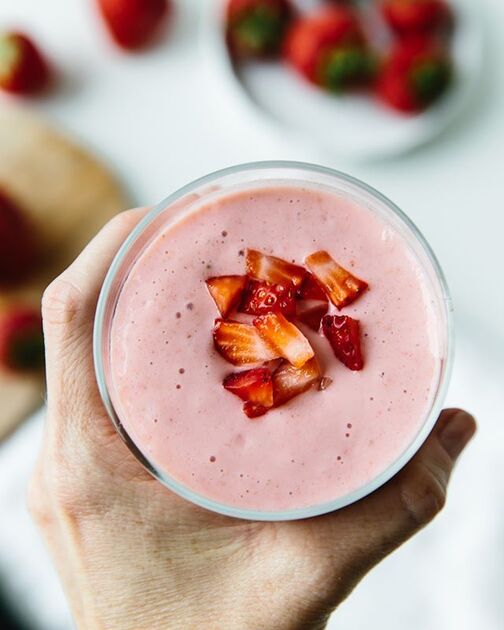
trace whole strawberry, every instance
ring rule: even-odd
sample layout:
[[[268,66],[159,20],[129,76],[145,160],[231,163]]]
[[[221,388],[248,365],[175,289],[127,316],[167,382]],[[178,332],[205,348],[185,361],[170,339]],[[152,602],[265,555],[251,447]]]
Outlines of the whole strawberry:
[[[7,32],[0,35],[0,88],[12,93],[23,95],[31,95],[42,91],[48,84],[50,77],[49,66],[34,42],[24,34],[15,32]]]
[[[0,315],[0,365],[7,370],[20,373],[33,372],[41,369],[44,365],[44,345],[41,314],[32,308],[22,308],[14,308]]]
[[[298,72],[310,82],[335,92],[339,92],[349,88],[367,83],[373,75],[374,63],[355,12],[348,8],[337,6],[326,6],[315,13],[298,19],[290,29],[286,39],[285,49],[285,57]]]
[[[383,66],[377,81],[377,92],[380,98],[391,107],[405,113],[415,113],[423,111],[439,99],[446,91],[451,81],[452,75],[452,62],[446,53],[436,42],[422,38],[415,38],[399,43]]]
[[[134,50],[144,47],[154,39],[171,10],[171,0],[97,0],[100,11],[111,34],[118,45],[125,49]]]
[[[227,7],[227,39],[229,48],[233,56],[243,58],[247,57],[258,58],[276,56],[281,50],[286,29],[294,13],[290,0],[229,0]]]
[[[0,289],[15,285],[26,278],[36,263],[37,255],[35,241],[32,229],[20,208],[0,189]]]
[[[387,22],[394,31],[401,36],[406,36],[422,34],[431,34],[444,29],[448,29],[452,21],[453,15],[450,7],[445,0],[383,0],[381,7],[382,14]]]

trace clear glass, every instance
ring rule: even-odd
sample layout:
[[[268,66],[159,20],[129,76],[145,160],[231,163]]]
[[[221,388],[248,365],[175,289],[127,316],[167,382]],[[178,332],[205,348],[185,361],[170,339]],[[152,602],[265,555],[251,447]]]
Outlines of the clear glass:
[[[245,519],[272,521],[300,519],[323,514],[342,508],[366,496],[384,484],[408,462],[422,445],[432,429],[441,410],[451,373],[453,344],[452,305],[444,276],[436,257],[420,232],[407,216],[394,204],[374,189],[347,175],[325,167],[295,162],[262,162],[236,166],[216,172],[191,183],[174,193],[150,211],[125,241],[115,258],[104,281],[97,308],[94,332],[94,358],[97,381],[105,407],[118,432],[137,459],[158,480],[180,496],[200,506],[218,513]],[[165,471],[157,469],[132,441],[122,425],[112,401],[110,371],[110,334],[116,305],[124,283],[137,259],[157,235],[184,216],[198,209],[201,204],[229,194],[233,191],[288,184],[328,190],[353,199],[376,213],[405,239],[417,261],[425,273],[437,310],[439,352],[441,359],[440,376],[431,408],[418,432],[407,449],[380,474],[362,487],[346,495],[322,504],[280,512],[256,511],[223,504],[196,493],[173,478]]]

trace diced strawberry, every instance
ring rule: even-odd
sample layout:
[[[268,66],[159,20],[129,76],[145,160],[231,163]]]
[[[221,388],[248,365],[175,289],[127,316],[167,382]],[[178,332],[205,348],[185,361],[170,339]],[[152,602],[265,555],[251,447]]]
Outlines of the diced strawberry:
[[[326,315],[329,307],[328,301],[312,300],[302,300],[297,302],[296,318],[316,332],[318,332],[320,328],[322,318]]]
[[[248,281],[246,276],[231,275],[229,276],[222,276],[210,278],[206,280],[207,287],[222,317],[227,317],[231,310],[239,304]]]
[[[260,417],[266,414],[270,409],[269,407],[265,407],[259,404],[252,402],[244,402],[243,409],[244,413],[248,418],[253,419]]]
[[[263,280],[272,284],[286,284],[290,282],[296,287],[300,286],[306,274],[306,270],[302,267],[288,262],[280,258],[274,257],[252,249],[247,249],[246,270],[249,277],[259,280]]]
[[[281,312],[287,317],[295,315],[296,310],[296,305],[294,292],[295,290],[292,283],[284,284],[273,284],[263,281],[250,280],[248,284],[240,309],[244,313],[255,315],[261,315],[270,312]]]
[[[339,310],[353,302],[363,292],[368,288],[368,284],[353,275],[348,271],[342,267],[325,251],[319,251],[312,254],[306,258],[305,263],[317,279],[325,289],[330,300]]]
[[[301,367],[314,356],[314,352],[309,342],[297,327],[286,319],[281,313],[269,313],[256,318],[253,323],[263,339],[277,351],[279,355],[286,359],[296,367]]]
[[[223,383],[223,387],[246,402],[254,403],[268,409],[273,406],[273,386],[271,374],[268,368],[261,367],[245,371],[231,374],[224,379]]]
[[[305,392],[318,382],[320,381],[320,370],[316,358],[312,358],[300,368],[296,368],[288,362],[283,362],[273,374],[273,386],[274,406],[277,407],[285,403],[292,398]]]
[[[220,354],[229,362],[237,366],[263,363],[277,358],[280,356],[278,352],[266,342],[263,339],[256,328],[250,325],[236,322],[217,320],[213,332],[215,345]]]
[[[322,321],[322,325],[324,334],[330,343],[335,355],[345,366],[354,371],[360,371],[363,367],[363,361],[360,342],[360,326],[359,321],[347,316],[336,316],[326,315]]]
[[[297,292],[297,296],[301,299],[312,300],[316,300],[327,301],[328,299],[327,295],[320,283],[316,279],[311,273],[307,272],[304,280]]]

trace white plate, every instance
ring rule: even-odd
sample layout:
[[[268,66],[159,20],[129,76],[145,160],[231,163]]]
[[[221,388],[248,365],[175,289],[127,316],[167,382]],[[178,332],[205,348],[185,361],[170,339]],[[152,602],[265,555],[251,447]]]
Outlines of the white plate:
[[[213,81],[220,81],[230,98],[234,98],[238,106],[253,109],[256,116],[264,123],[273,123],[279,132],[295,134],[306,143],[315,144],[343,157],[359,160],[373,159],[406,152],[432,140],[456,119],[465,108],[477,87],[483,55],[483,28],[479,12],[483,7],[475,7],[473,0],[451,0],[457,14],[457,25],[452,46],[456,69],[456,77],[447,95],[437,104],[424,113],[413,117],[405,117],[389,109],[371,97],[358,95],[333,96],[307,84],[297,74],[280,62],[247,62],[234,69],[225,44],[223,10],[226,0],[208,0],[202,27],[204,57],[212,74]]]

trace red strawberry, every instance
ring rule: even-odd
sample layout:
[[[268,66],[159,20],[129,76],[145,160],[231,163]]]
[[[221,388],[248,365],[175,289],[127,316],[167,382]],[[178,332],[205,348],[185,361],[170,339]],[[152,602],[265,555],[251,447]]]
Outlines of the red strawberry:
[[[422,111],[439,99],[449,86],[452,76],[452,64],[450,59],[437,43],[423,38],[413,38],[399,43],[383,66],[377,82],[377,92],[379,97],[390,106],[405,113],[414,113]]]
[[[237,366],[252,364],[258,364],[275,359],[279,357],[279,353],[263,340],[257,329],[253,326],[236,322],[229,322],[221,320],[217,320],[213,331],[214,341],[217,349],[222,356],[229,362]]]
[[[325,6],[317,12],[298,19],[289,30],[284,48],[286,58],[306,79],[315,84],[337,92],[353,86],[367,83],[373,72],[373,60],[355,12],[343,6]]]
[[[330,343],[337,358],[347,367],[351,370],[356,371],[362,370],[363,366],[363,361],[360,343],[360,328],[359,321],[347,316],[336,316],[326,315],[322,321],[322,325],[324,334]]]
[[[304,393],[320,380],[320,370],[316,358],[312,358],[300,368],[296,368],[288,362],[283,362],[273,374],[273,386],[274,406],[278,407],[294,397]]]
[[[210,278],[206,280],[207,287],[222,317],[225,318],[230,313],[232,309],[238,305],[242,298],[242,294],[247,284],[247,280],[246,276],[230,275],[232,276],[222,276]]]
[[[327,301],[327,295],[324,289],[321,285],[311,273],[307,272],[304,280],[301,286],[298,290],[297,295],[300,299],[311,300],[316,300]]]
[[[287,317],[293,316],[296,312],[296,304],[294,294],[294,286],[290,283],[286,285],[282,284],[273,284],[263,281],[250,280],[246,290],[240,310],[245,313],[255,315],[260,315],[272,312],[281,312]]]
[[[280,258],[274,257],[252,249],[247,249],[246,270],[249,277],[260,280],[263,280],[272,284],[280,284],[284,285],[290,283],[297,287],[301,285],[306,274],[306,270],[302,267],[288,262]]]
[[[386,21],[395,32],[402,36],[406,36],[418,34],[429,34],[449,27],[453,17],[451,9],[445,0],[383,0],[381,6],[382,13]]]
[[[319,251],[312,254],[306,258],[305,263],[325,290],[332,303],[339,309],[353,302],[363,292],[367,289],[368,284],[353,275],[341,266],[325,251]]]
[[[224,379],[223,384],[224,388],[245,401],[244,411],[248,417],[257,417],[267,412],[273,405],[273,384],[271,374],[269,369],[263,367],[231,374]]]
[[[0,35],[0,88],[13,93],[30,95],[41,91],[47,86],[50,76],[49,66],[33,41],[24,34],[15,32],[8,32]]]
[[[297,302],[297,310],[296,315],[297,319],[309,327],[316,332],[319,331],[322,318],[326,315],[329,307],[328,301],[310,300],[302,300]]]
[[[0,365],[9,370],[16,372],[31,372],[41,369],[44,364],[44,343],[42,329],[42,320],[39,311],[27,308],[15,308],[0,315]]]
[[[111,34],[118,45],[126,49],[138,49],[148,44],[155,38],[171,9],[171,0],[97,0],[100,11]]]
[[[261,336],[270,346],[274,348],[279,355],[286,359],[296,367],[300,368],[309,360],[314,356],[314,352],[309,342],[297,327],[286,319],[281,313],[269,313],[259,317],[254,320],[254,324]]]
[[[16,204],[0,190],[0,288],[14,285],[25,279],[28,274],[33,268],[36,261],[36,249],[32,229]]]
[[[281,49],[286,28],[294,13],[290,0],[229,0],[227,8],[227,39],[230,51],[235,57],[266,57],[276,55]]]

